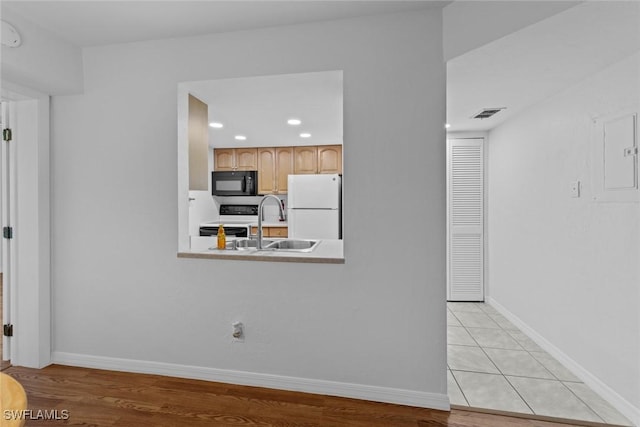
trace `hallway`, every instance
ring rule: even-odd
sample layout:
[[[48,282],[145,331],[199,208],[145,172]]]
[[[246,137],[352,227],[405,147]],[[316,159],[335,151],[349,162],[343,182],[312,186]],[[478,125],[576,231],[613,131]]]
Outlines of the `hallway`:
[[[448,321],[448,372],[449,394],[452,405],[466,406],[489,409],[629,426],[633,424],[601,398],[566,368],[546,352],[490,305],[483,303],[463,303],[449,302],[447,311]]]

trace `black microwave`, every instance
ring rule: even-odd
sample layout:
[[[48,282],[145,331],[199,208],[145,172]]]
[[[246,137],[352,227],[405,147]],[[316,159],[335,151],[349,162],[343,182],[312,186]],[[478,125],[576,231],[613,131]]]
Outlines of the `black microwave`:
[[[257,196],[257,171],[212,171],[212,195],[219,196]]]

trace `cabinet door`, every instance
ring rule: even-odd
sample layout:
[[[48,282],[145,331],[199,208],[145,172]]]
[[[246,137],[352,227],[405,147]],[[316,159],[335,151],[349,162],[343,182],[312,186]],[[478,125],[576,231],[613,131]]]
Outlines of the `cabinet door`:
[[[273,148],[259,148],[258,151],[257,167],[258,173],[258,190],[259,194],[270,194],[276,192],[277,189],[276,184],[276,150]]]
[[[228,149],[214,149],[214,171],[234,171],[234,149]]]
[[[275,149],[276,161],[276,184],[275,189],[278,194],[286,194],[288,190],[288,174],[294,174],[293,147],[279,147]]]
[[[236,170],[257,170],[257,148],[239,148],[235,150],[235,162]]]
[[[342,145],[330,145],[328,146],[318,146],[318,174],[342,174]]]
[[[317,174],[317,146],[295,146],[294,149],[294,174]]]
[[[270,237],[270,227],[263,226],[262,228],[263,232],[263,237]],[[258,232],[258,228],[252,226],[251,229],[251,234],[255,236],[257,236]]]
[[[288,228],[286,227],[281,227],[275,226],[277,227],[269,227],[269,237],[276,237],[281,238],[288,237]]]

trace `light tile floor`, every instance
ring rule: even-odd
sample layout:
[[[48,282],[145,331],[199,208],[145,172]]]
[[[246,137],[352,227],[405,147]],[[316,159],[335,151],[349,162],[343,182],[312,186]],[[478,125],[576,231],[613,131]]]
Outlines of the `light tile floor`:
[[[567,369],[487,303],[449,302],[448,307],[448,375],[450,404],[506,411],[629,426],[633,424],[583,383]]]

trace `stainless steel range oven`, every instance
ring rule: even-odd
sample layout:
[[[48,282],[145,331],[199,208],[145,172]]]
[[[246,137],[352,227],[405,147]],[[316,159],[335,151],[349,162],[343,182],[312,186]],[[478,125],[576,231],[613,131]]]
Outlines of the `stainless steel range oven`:
[[[225,235],[229,237],[248,237],[250,233],[250,228],[253,223],[254,226],[257,222],[258,205],[244,205],[224,204],[220,206],[220,217],[218,221],[206,223],[200,225],[200,236],[217,236],[218,228],[221,223],[225,230]]]

